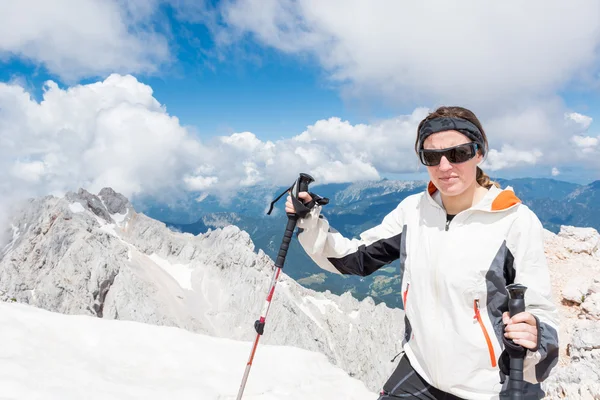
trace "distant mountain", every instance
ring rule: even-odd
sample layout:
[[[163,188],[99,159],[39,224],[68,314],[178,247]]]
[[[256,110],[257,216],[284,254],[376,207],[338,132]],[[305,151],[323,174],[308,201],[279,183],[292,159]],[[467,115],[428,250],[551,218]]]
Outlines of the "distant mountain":
[[[426,189],[427,181],[397,181],[385,180],[346,184],[316,185],[310,189],[322,196],[330,198],[330,204],[325,207],[323,212],[333,226],[347,237],[358,237],[360,233],[376,225],[406,197]],[[511,186],[519,197],[537,214],[546,229],[558,234],[561,225],[569,225],[594,228],[600,231],[600,181],[582,185],[550,179],[523,178],[519,179],[494,179],[504,187]],[[272,198],[286,188],[275,188],[269,197],[267,188],[261,187],[255,191],[248,189],[236,196],[229,204],[241,204],[246,201],[245,211],[233,208],[218,213],[207,212],[192,224],[180,224],[162,219],[170,228],[184,232],[201,233],[219,226],[225,222],[236,225],[250,234],[254,244],[272,258],[276,258],[287,219],[282,213],[284,198],[277,205],[279,214],[268,216],[258,210],[265,210]],[[314,264],[294,238],[291,244],[285,266],[286,272],[304,286],[321,291],[329,290],[333,293],[340,294],[350,290],[358,300],[370,295],[377,302],[384,302],[391,307],[402,307],[398,269],[400,265],[396,262],[368,277],[340,276],[325,272]],[[150,215],[160,220],[160,215]],[[199,202],[198,209],[205,207]]]

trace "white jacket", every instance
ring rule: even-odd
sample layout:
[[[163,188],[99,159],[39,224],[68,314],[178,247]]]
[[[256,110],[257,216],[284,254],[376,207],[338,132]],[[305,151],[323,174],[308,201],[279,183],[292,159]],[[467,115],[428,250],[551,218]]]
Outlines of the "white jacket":
[[[366,276],[396,259],[400,259],[401,288],[405,313],[405,334],[403,348],[413,367],[428,383],[441,390],[467,399],[497,399],[501,390],[506,388],[508,378],[502,386],[498,360],[504,348],[502,340],[504,329],[502,313],[508,310],[508,296],[505,286],[513,281],[527,286],[525,296],[526,310],[536,316],[539,322],[539,345],[536,351],[527,351],[524,368],[525,381],[535,384],[544,380],[558,361],[558,312],[552,298],[550,278],[543,246],[543,228],[535,214],[518,199],[510,187],[504,190],[493,187],[478,204],[460,213],[446,226],[446,214],[434,185],[430,183],[424,192],[407,197],[375,227],[362,233],[359,239],[347,239],[333,229],[321,214],[321,206],[316,206],[307,217],[298,221],[298,239],[307,253],[321,268],[336,273]]]

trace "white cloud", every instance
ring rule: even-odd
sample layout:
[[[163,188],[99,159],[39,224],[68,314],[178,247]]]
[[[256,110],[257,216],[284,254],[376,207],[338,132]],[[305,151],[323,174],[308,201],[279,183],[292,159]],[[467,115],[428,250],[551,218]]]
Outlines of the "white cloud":
[[[600,37],[597,30],[600,2],[593,0],[580,1],[575,8],[571,3],[555,0],[485,2],[469,0],[457,4],[441,0],[431,2],[401,2],[394,0],[367,2],[360,0],[233,0],[224,3],[221,9],[224,25],[217,36],[225,43],[233,43],[248,34],[259,42],[288,53],[314,55],[333,80],[349,85],[346,89],[355,94],[375,94],[416,103],[449,102],[480,106],[505,101],[504,107],[552,93],[573,79],[596,77]]]
[[[229,136],[222,137],[220,138],[222,142],[242,151],[246,151],[251,152],[257,149],[261,145],[261,141],[251,132],[243,132],[241,133],[235,133]]]
[[[16,161],[13,165],[11,169],[11,174],[15,177],[23,180],[29,182],[35,183],[39,182],[40,178],[43,174],[45,170],[45,166],[43,162],[39,161],[27,162]]]
[[[3,2],[0,18],[0,58],[20,57],[43,65],[51,72],[65,80],[74,82],[81,78],[91,76],[105,76],[113,72],[136,73],[155,73],[158,67],[169,60],[170,54],[166,37],[154,31],[152,17],[159,4],[158,0],[131,1],[111,0],[60,0],[50,1],[20,0]]]
[[[554,167],[553,167],[551,171],[552,176],[556,176],[560,175],[560,172],[558,168]]]
[[[599,146],[600,142],[600,137],[596,137],[584,136],[574,135],[571,139],[574,144],[585,154],[594,152],[597,147]]]
[[[203,199],[208,192],[224,196],[239,188],[260,183],[285,186],[296,179],[299,172],[308,172],[320,183],[343,182],[378,178],[387,174],[414,173],[419,166],[413,147],[418,123],[429,111],[419,107],[410,114],[366,124],[354,124],[335,117],[317,121],[293,138],[264,142],[251,132],[236,133],[202,142],[181,125],[153,96],[152,89],[128,75],[124,76],[113,74],[103,81],[62,89],[52,82],[46,83],[42,101],[38,103],[18,84],[0,84],[0,188],[6,193],[21,193],[28,196],[59,194],[82,187],[95,193],[107,185],[131,198],[138,194],[161,195],[193,190]],[[591,148],[598,145],[598,138],[574,136],[563,126],[555,126],[554,107],[523,110],[522,114],[486,119],[483,124],[490,140],[491,151],[482,167],[496,170],[535,165],[559,166],[563,162],[587,156],[591,162],[598,158],[581,152],[581,148]],[[560,134],[564,136],[562,143],[547,139]]]
[[[564,115],[567,119],[572,121],[580,126],[580,131],[582,132],[587,131],[593,120],[591,117],[575,112],[571,112]]]
[[[186,175],[183,179],[185,183],[188,190],[193,191],[205,191],[218,182],[218,177],[212,176],[207,177],[199,175],[194,176]]]
[[[503,146],[501,151],[494,149],[490,150],[486,159],[482,164],[482,168],[494,171],[524,165],[535,165],[542,156],[543,153],[540,150],[536,149],[529,151],[525,151],[517,149],[509,145]]]
[[[152,89],[130,76],[111,75],[106,80],[88,85],[78,85],[65,90],[50,82],[46,85],[42,102],[36,102],[19,86],[0,83],[0,169],[4,171],[1,185],[11,191],[25,191],[30,195],[35,195],[75,190],[82,186],[95,192],[105,186],[111,186],[128,195],[143,192],[156,192],[171,186],[201,158],[205,149],[180,126],[177,118],[168,115],[152,95]]]

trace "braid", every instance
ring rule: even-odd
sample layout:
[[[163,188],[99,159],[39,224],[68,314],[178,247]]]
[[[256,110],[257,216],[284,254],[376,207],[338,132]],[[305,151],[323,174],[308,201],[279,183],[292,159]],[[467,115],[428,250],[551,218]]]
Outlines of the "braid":
[[[489,176],[479,167],[477,167],[477,169],[476,180],[479,185],[488,189],[492,186],[497,186],[495,187],[500,188],[500,184],[496,182],[491,180]]]

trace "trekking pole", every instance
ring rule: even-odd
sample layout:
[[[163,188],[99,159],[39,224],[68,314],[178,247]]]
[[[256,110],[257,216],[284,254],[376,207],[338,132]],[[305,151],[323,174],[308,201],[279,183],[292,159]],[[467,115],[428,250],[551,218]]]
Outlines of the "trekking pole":
[[[510,364],[509,387],[510,399],[514,400],[523,399],[524,395],[523,390],[524,386],[523,375],[523,366],[526,349],[510,340],[505,342],[510,358]],[[508,309],[509,307],[509,314],[511,318],[518,313],[525,311],[525,302],[524,298],[527,287],[517,283],[506,286],[509,296]]]
[[[275,267],[267,297],[259,319],[255,321],[254,326],[257,333],[239,390],[237,400],[241,400],[256,350],[260,337],[263,333],[267,315],[269,310],[275,289],[276,284],[284,264],[288,248],[299,217],[302,218],[306,216],[310,210],[298,197],[299,192],[308,192],[308,185],[315,180],[309,175],[301,173],[299,177],[291,187],[282,193],[271,203],[271,207],[267,213],[269,215],[273,209],[274,204],[285,194],[289,192],[291,196],[296,213],[287,213],[288,219],[287,225],[275,264]],[[322,200],[329,200],[319,198],[317,195],[315,201]],[[319,204],[326,204],[324,201]]]

